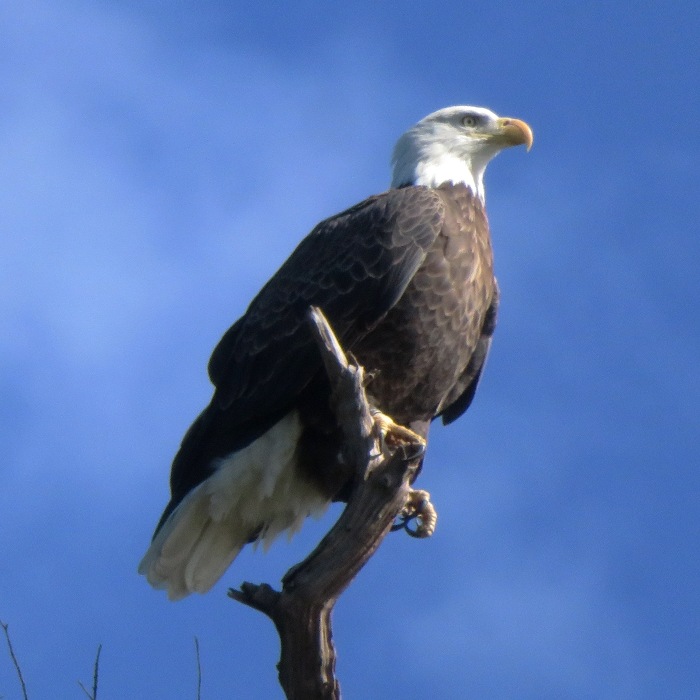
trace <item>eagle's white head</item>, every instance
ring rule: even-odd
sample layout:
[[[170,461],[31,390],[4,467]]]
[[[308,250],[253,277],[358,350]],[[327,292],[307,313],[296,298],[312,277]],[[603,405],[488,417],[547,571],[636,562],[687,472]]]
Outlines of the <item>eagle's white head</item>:
[[[486,108],[467,106],[454,106],[439,110],[425,117],[401,136],[394,149],[392,160],[393,172],[391,186],[395,188],[408,185],[420,185],[435,187],[445,182],[464,183],[484,202],[483,176],[487,163],[504,148],[517,145],[526,145],[529,151],[533,141],[532,131],[526,123],[518,119],[500,117]]]

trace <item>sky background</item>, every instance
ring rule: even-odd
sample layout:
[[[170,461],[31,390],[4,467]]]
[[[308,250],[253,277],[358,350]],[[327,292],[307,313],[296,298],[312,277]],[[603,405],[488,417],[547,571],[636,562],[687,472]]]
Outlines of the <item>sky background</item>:
[[[419,486],[430,491],[439,513],[437,533],[427,542],[392,534],[338,603],[334,618],[339,678],[346,698],[700,698],[700,417],[699,161],[700,151],[700,9],[697,3],[437,2],[272,3],[30,0],[0,6],[0,620],[8,623],[32,700],[85,697],[76,682],[90,683],[97,644],[102,643],[99,698],[196,698],[195,634],[201,646],[204,700],[282,698],[276,677],[278,638],[268,619],[225,598],[226,589],[245,580],[277,584],[288,567],[305,556],[332,523],[338,509],[266,555],[245,551],[211,593],[172,604],[135,572],[168,495],[169,464],[185,430],[211,396],[205,366],[213,345],[315,222],[387,187],[392,145],[403,130],[431,111],[451,104],[476,104],[529,121],[535,133],[534,150],[512,149],[491,163],[485,182],[502,300],[496,339],[475,403],[456,425],[434,429]],[[0,695],[9,700],[22,696],[9,658],[0,648]]]

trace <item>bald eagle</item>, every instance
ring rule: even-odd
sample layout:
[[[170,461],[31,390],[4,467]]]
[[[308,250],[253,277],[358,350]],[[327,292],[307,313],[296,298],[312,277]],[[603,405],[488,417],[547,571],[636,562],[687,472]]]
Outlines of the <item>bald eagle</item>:
[[[372,406],[426,439],[431,421],[439,416],[446,425],[460,416],[472,402],[495,327],[498,298],[486,212],[483,178],[487,163],[505,147],[532,144],[532,130],[521,119],[501,118],[486,108],[457,106],[434,111],[400,136],[394,151],[391,188],[317,224],[255,298],[244,315],[226,332],[210,358],[208,371],[215,390],[211,401],[187,432],[171,467],[171,496],[139,569],[153,587],[166,589],[171,600],[211,589],[247,542],[269,543],[283,531],[297,531],[306,517],[322,513],[331,501],[347,499],[348,473],[338,462],[341,433],[329,402],[329,383],[305,317],[311,304],[321,308],[343,345],[372,376],[366,390]]]

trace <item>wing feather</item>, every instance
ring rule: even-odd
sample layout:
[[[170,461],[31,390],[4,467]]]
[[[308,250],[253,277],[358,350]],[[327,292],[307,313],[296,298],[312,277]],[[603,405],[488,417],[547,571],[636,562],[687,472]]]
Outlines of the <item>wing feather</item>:
[[[444,425],[450,424],[458,418],[468,409],[472,402],[489,352],[496,325],[498,305],[498,289],[496,285],[491,304],[485,316],[480,335],[470,359],[469,363],[445,402],[445,407],[439,414]]]
[[[319,224],[302,242],[251,303],[246,313],[224,336],[214,351],[209,364],[209,375],[216,387],[214,404],[222,410],[245,421],[283,409],[289,405],[320,368],[320,358],[307,328],[306,315],[309,305],[322,307],[343,344],[349,348],[375,326],[400,298],[441,229],[444,212],[441,197],[428,188],[404,188],[375,196]]]

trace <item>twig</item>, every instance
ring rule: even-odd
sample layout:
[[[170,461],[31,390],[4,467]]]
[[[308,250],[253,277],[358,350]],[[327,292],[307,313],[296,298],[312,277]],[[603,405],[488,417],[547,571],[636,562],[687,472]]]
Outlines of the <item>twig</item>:
[[[23,699],[28,700],[28,696],[26,687],[21,669],[15,654],[8,629],[9,625],[0,621],[0,626],[2,626],[6,639],[9,650],[10,656],[19,679],[22,691]]]
[[[86,689],[82,682],[78,681],[78,684],[83,691],[90,700],[97,700],[98,681],[99,669],[99,661],[102,648],[102,644],[99,643],[93,669],[93,677],[92,694]]]
[[[198,639],[195,635],[194,639],[196,655],[197,675],[197,700],[201,700],[201,687],[202,677],[201,668],[200,649]]]

